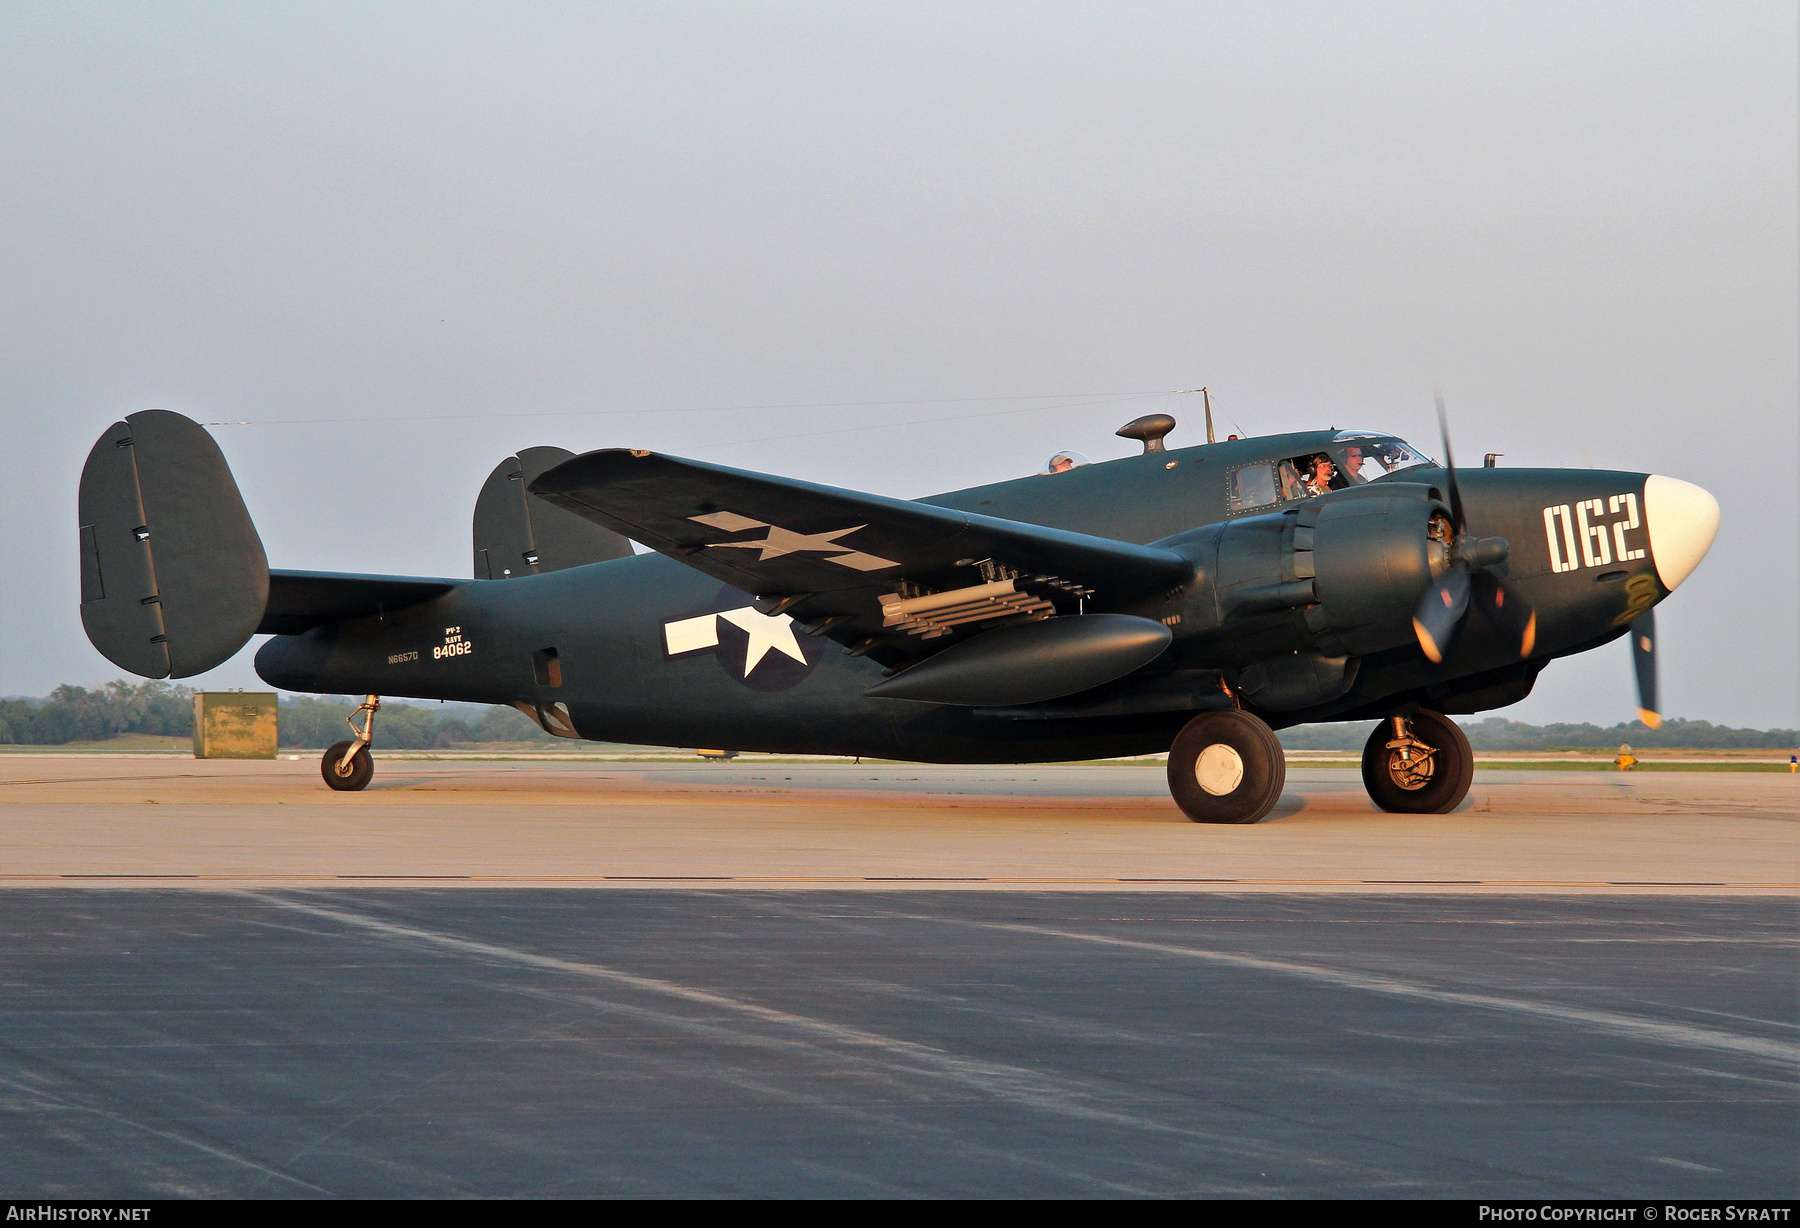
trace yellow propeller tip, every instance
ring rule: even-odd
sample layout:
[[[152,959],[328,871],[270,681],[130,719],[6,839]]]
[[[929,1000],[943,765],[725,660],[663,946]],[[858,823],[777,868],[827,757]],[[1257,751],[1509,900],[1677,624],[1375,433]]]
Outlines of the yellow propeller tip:
[[[1638,708],[1638,714],[1639,720],[1650,729],[1659,729],[1663,723],[1661,715],[1648,709]]]
[[[1520,654],[1522,658],[1529,657],[1534,649],[1537,630],[1537,620],[1534,610],[1528,618],[1522,638]]]
[[[1434,664],[1442,662],[1442,654],[1435,641],[1425,627],[1415,618],[1412,625],[1424,655]]]

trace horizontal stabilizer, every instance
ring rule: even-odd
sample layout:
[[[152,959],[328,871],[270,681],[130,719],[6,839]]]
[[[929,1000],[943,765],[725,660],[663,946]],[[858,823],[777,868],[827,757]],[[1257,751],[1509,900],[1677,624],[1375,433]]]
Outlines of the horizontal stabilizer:
[[[147,678],[187,677],[212,669],[236,653],[256,630],[269,594],[266,554],[221,451],[204,428],[177,413],[153,410],[134,413],[111,427],[94,446],[83,468],[79,490],[82,624],[94,646],[115,665]]]
[[[389,613],[438,597],[469,581],[458,580],[326,572],[276,570],[269,573],[269,598],[256,632],[260,634],[298,635],[324,623],[369,617]]]
[[[990,560],[1017,574],[1056,576],[1091,591],[1101,603],[1124,601],[1183,584],[1191,577],[1192,565],[1178,554],[1156,548],[643,452],[605,450],[587,453],[552,468],[530,486],[540,497],[652,547],[726,583],[755,594],[823,594],[850,589],[890,593],[901,579],[937,590],[970,585],[972,567]]]

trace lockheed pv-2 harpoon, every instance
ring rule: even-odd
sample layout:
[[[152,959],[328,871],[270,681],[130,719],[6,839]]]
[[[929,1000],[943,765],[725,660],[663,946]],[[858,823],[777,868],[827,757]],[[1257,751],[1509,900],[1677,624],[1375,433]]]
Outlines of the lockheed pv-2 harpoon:
[[[1173,799],[1195,821],[1252,823],[1281,795],[1286,763],[1274,729],[1310,722],[1377,720],[1362,757],[1368,794],[1386,811],[1445,813],[1462,802],[1472,780],[1472,750],[1451,716],[1502,707],[1526,697],[1546,663],[1630,634],[1645,720],[1656,721],[1653,607],[1687,578],[1713,541],[1719,506],[1704,489],[1669,477],[1586,469],[1455,469],[1384,433],[1328,429],[1165,449],[1173,418],[1154,414],[1118,432],[1145,445],[1140,455],[1093,464],[1063,453],[1041,474],[910,502],[633,450],[525,449],[493,470],[475,504],[473,580],[273,570],[220,450],[200,425],[169,411],[143,411],[112,426],[90,452],[79,488],[83,626],[113,663],[146,677],[188,677],[219,665],[259,632],[258,675],[287,691],[368,694],[354,737],[325,752],[321,774],[332,789],[362,789],[374,771],[369,749],[380,695],[515,705],[556,736],[662,745],[964,763],[1042,762],[1166,753]]]

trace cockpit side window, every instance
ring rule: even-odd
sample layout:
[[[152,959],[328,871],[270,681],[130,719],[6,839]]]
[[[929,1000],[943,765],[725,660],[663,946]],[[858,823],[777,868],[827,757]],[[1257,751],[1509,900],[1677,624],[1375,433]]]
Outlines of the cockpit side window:
[[[1283,498],[1290,500],[1304,499],[1346,487],[1351,484],[1329,454],[1324,452],[1315,452],[1293,457],[1281,462],[1278,468],[1283,477]],[[1288,482],[1289,474],[1292,478],[1291,487]]]
[[[1279,462],[1276,467],[1276,474],[1282,500],[1289,501],[1306,498],[1309,494],[1301,477],[1303,460],[1297,458]]]
[[[1230,472],[1228,486],[1228,510],[1236,512],[1273,504],[1277,501],[1277,488],[1274,466],[1266,463],[1238,468]]]
[[[1363,484],[1405,469],[1434,463],[1399,439],[1370,432],[1340,431],[1325,448],[1275,461],[1244,466],[1230,471],[1228,482],[1228,511],[1233,513],[1301,500]]]

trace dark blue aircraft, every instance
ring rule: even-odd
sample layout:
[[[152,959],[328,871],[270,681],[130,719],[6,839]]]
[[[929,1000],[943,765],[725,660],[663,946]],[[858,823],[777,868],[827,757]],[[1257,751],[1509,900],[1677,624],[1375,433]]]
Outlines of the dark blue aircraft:
[[[1274,729],[1315,721],[1376,720],[1362,759],[1365,785],[1379,807],[1440,814],[1461,803],[1472,779],[1472,751],[1451,716],[1499,708],[1525,698],[1545,664],[1630,634],[1644,719],[1656,724],[1653,608],[1695,569],[1717,531],[1718,503],[1704,490],[1674,478],[1600,470],[1454,468],[1383,432],[1326,429],[1164,450],[1170,417],[1141,418],[1118,433],[1143,442],[1143,454],[1098,464],[1061,452],[1041,474],[911,502],[633,450],[526,449],[494,469],[476,502],[473,580],[273,571],[220,450],[202,427],[175,413],[147,410],[116,424],[94,445],[81,479],[82,621],[94,645],[116,665],[146,677],[188,677],[219,665],[258,632],[273,635],[255,656],[261,678],[288,691],[368,694],[356,736],[326,751],[321,774],[333,789],[362,789],[373,772],[369,741],[380,695],[515,705],[556,736],[677,746],[966,763],[1042,762],[1166,752],[1173,798],[1197,822],[1257,822],[1280,797],[1286,766]]]

